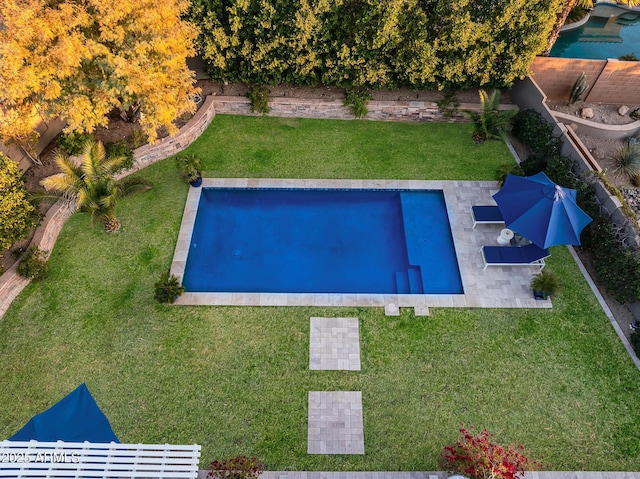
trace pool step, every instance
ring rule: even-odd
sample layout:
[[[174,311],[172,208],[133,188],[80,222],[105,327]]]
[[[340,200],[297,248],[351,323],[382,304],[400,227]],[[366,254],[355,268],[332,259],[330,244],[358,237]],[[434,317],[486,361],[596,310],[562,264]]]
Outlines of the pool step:
[[[398,271],[394,274],[396,275],[396,280],[397,294],[410,294],[410,287],[409,276],[407,271]]]
[[[424,292],[422,280],[422,275],[420,266],[409,266],[408,272],[408,276],[410,289],[411,294],[423,294]]]
[[[397,294],[423,294],[423,289],[421,271],[420,266],[409,266],[408,270],[404,271],[398,271],[395,273],[396,279]]]

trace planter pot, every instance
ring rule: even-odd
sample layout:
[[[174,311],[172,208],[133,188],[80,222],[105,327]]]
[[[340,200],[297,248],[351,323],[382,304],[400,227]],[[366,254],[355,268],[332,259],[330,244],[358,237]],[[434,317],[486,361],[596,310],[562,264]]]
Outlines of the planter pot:
[[[189,184],[193,187],[197,187],[201,186],[202,182],[202,178],[200,176],[199,178],[189,181]]]
[[[548,293],[541,291],[533,290],[534,299],[539,300],[546,300],[548,299],[550,295]]]

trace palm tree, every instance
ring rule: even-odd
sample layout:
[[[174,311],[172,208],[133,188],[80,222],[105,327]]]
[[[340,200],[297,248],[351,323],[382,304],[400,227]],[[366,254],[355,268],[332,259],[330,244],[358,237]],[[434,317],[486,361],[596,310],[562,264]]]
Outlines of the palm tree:
[[[468,111],[474,124],[475,128],[473,136],[476,143],[481,143],[489,139],[503,139],[511,129],[511,122],[518,110],[499,110],[501,98],[501,94],[499,90],[493,90],[490,94],[480,88],[479,92],[481,107],[480,111]]]
[[[579,7],[589,9],[594,7],[594,0],[564,0],[562,4],[562,9],[558,12],[555,24],[549,35],[546,48],[541,54],[543,56],[548,56],[559,35],[561,29],[564,25],[571,10],[575,7]],[[613,0],[619,4],[623,4],[632,7],[640,5],[640,0]]]
[[[57,153],[55,160],[62,172],[46,178],[40,182],[48,190],[58,193],[59,197],[66,199],[73,208],[88,212],[95,223],[96,219],[101,222],[109,232],[116,231],[120,228],[120,223],[115,215],[115,206],[118,198],[133,193],[146,191],[152,187],[151,183],[141,178],[134,178],[119,180],[114,180],[113,175],[123,167],[127,157],[121,156],[108,158],[102,143],[90,140],[85,144],[80,165],[75,164],[62,150]]]

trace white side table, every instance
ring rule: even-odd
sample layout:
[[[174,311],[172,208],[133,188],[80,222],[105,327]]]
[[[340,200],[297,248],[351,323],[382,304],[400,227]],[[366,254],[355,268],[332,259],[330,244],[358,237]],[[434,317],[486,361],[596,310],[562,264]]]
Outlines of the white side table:
[[[501,230],[500,234],[497,238],[497,241],[498,245],[502,246],[506,246],[510,244],[511,240],[514,236],[514,232],[509,229],[505,228]]]

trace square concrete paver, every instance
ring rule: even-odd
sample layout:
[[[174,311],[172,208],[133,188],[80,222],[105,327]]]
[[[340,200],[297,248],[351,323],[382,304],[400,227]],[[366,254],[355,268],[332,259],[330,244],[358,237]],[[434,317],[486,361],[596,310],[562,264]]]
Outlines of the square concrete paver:
[[[364,454],[363,418],[362,413],[362,395],[360,391],[342,391],[318,392],[310,391],[308,399],[308,454]]]
[[[353,370],[357,371],[361,370],[359,339],[359,329],[358,318],[329,318],[311,317],[310,322],[310,358],[309,369],[314,370]]]

